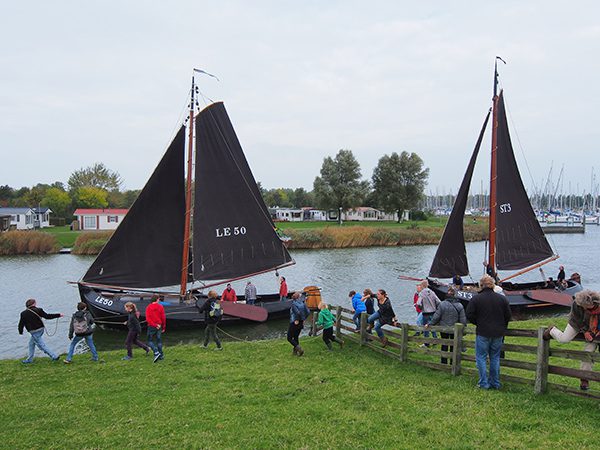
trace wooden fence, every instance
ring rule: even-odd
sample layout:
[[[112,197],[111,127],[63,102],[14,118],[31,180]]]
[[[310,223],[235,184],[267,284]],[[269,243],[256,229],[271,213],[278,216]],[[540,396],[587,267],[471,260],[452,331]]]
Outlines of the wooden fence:
[[[352,319],[353,311],[339,306],[330,307],[336,316],[335,329],[336,335],[356,342],[373,350],[403,362],[411,362],[434,369],[448,372],[455,376],[463,373],[478,376],[475,364],[475,328],[457,324],[453,327],[432,327],[426,328],[404,323],[382,329],[387,342],[384,347],[376,335],[367,333],[367,313],[362,313],[360,333],[355,332],[355,325]],[[547,393],[549,389],[558,390],[579,396],[600,399],[600,392],[596,390],[583,391],[579,389],[579,379],[586,379],[592,382],[600,382],[600,372],[580,370],[577,363],[584,362],[600,362],[600,353],[562,348],[551,348],[551,342],[543,339],[544,327],[537,330],[511,329],[507,331],[501,357],[501,380],[516,383],[531,385],[537,394]],[[311,334],[316,335],[316,322],[318,314],[314,313],[311,319]],[[445,334],[444,338],[431,336],[433,331]],[[442,358],[446,358],[447,364],[438,363]],[[426,330],[430,333],[429,338],[422,335]],[[577,379],[577,387],[574,386],[573,378]],[[440,344],[440,349],[432,348]],[[443,345],[446,351],[440,350]]]

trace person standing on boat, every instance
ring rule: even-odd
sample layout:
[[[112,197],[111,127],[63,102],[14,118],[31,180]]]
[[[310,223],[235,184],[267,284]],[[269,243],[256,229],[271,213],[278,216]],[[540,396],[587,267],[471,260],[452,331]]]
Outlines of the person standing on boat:
[[[304,297],[299,292],[295,292],[292,296],[292,302],[290,310],[290,321],[287,334],[287,339],[293,347],[293,354],[299,356],[303,356],[304,351],[299,344],[299,336],[303,327],[304,321],[308,318],[310,311],[304,302]]]
[[[422,309],[423,319],[423,324],[424,326],[428,324],[441,303],[440,300],[434,292],[428,286],[428,280],[422,280],[417,286],[417,290],[419,294],[419,298],[417,301],[417,305]],[[424,337],[429,337],[429,332],[426,331],[423,333]],[[433,338],[437,338],[437,333],[432,331]],[[427,347],[430,345],[426,343],[422,345]]]
[[[469,321],[476,325],[476,339],[475,343],[476,363],[479,374],[478,388],[486,389],[497,389],[501,388],[500,379],[500,358],[503,339],[512,316],[507,298],[493,291],[495,285],[494,280],[490,275],[484,275],[479,282],[481,292],[472,297],[468,304],[466,311],[466,316]],[[487,367],[487,360],[489,356],[489,377]]]
[[[72,316],[69,329],[69,338],[71,341],[66,359],[63,362],[70,365],[76,345],[82,340],[85,340],[92,354],[91,361],[98,361],[98,354],[93,341],[93,331],[94,321],[91,315],[87,309],[87,305],[83,302],[79,302],[77,305],[77,311]]]
[[[357,333],[360,330],[360,317],[362,312],[366,312],[366,307],[362,300],[362,295],[353,290],[349,292],[349,296],[351,299],[352,306],[354,313],[352,319],[355,325]]]
[[[207,299],[199,309],[199,313],[205,312],[205,320],[206,326],[203,347],[206,350],[212,337],[217,347],[216,350],[222,350],[222,345],[217,333],[217,325],[220,321],[222,317],[222,310],[219,301],[217,291],[212,290],[207,293]]]
[[[230,283],[228,283],[225,290],[223,292],[221,296],[221,301],[233,302],[237,302],[237,296],[235,291],[232,287]]]
[[[383,347],[387,346],[388,340],[383,333],[382,328],[385,324],[396,325],[396,317],[390,301],[385,290],[379,289],[377,293],[378,307],[378,311],[376,312],[367,319],[368,327],[369,331],[374,327]]]
[[[288,288],[287,283],[285,277],[281,276],[280,277],[278,272],[274,274],[278,277],[279,283],[280,284],[279,291],[280,301],[283,301],[287,299],[288,293]]]
[[[257,297],[257,290],[254,284],[253,285],[250,279],[247,283],[245,290],[245,299],[247,304],[249,304],[254,305],[256,301]]]
[[[550,324],[544,332],[544,339],[549,341],[552,337],[560,343],[566,343],[571,341],[580,333],[584,333],[587,342],[584,347],[584,351],[589,352],[594,352],[598,347],[598,341],[594,342],[594,338],[598,338],[598,320],[600,312],[600,293],[589,290],[585,290],[577,293],[574,298],[568,320],[568,324],[563,332],[556,327]],[[592,371],[592,363],[589,361],[581,361],[580,370]],[[580,390],[589,390],[589,380],[581,379]]]
[[[128,329],[128,334],[125,343],[127,354],[122,359],[127,361],[133,358],[132,348],[133,344],[145,350],[146,355],[148,355],[150,348],[146,344],[139,340],[139,336],[141,333],[141,326],[139,320],[140,314],[135,304],[131,302],[127,302],[125,305],[125,310],[129,316],[125,324]]]
[[[148,344],[154,353],[154,362],[164,359],[164,356],[162,342],[162,335],[166,330],[166,317],[164,307],[158,302],[161,300],[161,296],[157,295],[152,295],[152,302],[146,309],[147,335]]]
[[[557,283],[560,285],[562,285],[566,278],[565,272],[564,270],[564,266],[560,265],[562,266],[559,266],[559,272],[557,276]]]
[[[447,296],[445,300],[441,302],[439,307],[434,314],[429,323],[425,327],[437,325],[445,327],[453,327],[456,323],[467,324],[464,308],[458,299],[454,297],[456,293],[455,287],[450,287],[447,292]],[[445,344],[441,344],[441,352],[453,352],[453,346]],[[454,334],[452,333],[441,332],[440,334],[442,339],[454,339]],[[452,359],[441,356],[441,364],[452,364]]]
[[[50,357],[54,361],[58,361],[60,357],[47,347],[43,339],[43,335],[45,330],[42,318],[49,319],[56,319],[64,316],[62,313],[48,314],[42,308],[38,308],[35,299],[28,299],[25,303],[26,309],[21,312],[18,327],[19,334],[22,335],[24,328],[30,333],[29,350],[28,357],[21,363],[28,364],[33,362],[36,346]]]

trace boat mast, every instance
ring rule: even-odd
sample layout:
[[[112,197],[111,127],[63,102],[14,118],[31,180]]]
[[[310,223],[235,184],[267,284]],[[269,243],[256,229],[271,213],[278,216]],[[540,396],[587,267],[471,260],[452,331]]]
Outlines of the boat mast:
[[[489,246],[488,265],[496,274],[495,252],[496,254],[496,224],[497,188],[497,142],[498,114],[497,110],[498,102],[497,88],[498,80],[497,63],[498,59],[503,60],[497,56],[495,60],[494,80],[493,91],[492,133],[491,156],[490,191],[489,214]]]
[[[187,169],[186,196],[186,203],[185,222],[183,246],[182,259],[181,277],[180,296],[183,298],[186,294],[188,277],[189,255],[190,230],[191,218],[192,184],[193,145],[194,127],[195,89],[194,74],[192,74],[192,81],[190,106],[189,115],[189,123],[188,127],[189,133],[188,156]]]

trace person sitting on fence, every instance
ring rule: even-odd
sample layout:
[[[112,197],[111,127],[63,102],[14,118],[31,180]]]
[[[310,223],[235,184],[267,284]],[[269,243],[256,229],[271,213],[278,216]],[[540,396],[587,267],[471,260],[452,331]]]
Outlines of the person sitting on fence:
[[[464,325],[467,323],[464,308],[458,299],[454,297],[456,293],[454,288],[450,287],[447,292],[447,296],[445,300],[441,302],[439,307],[434,314],[429,324],[425,325],[426,328],[437,325],[445,327],[453,327],[455,323],[460,323]],[[453,352],[453,346],[445,344],[441,344],[441,352]],[[454,333],[440,332],[441,338],[444,339],[454,339]],[[441,356],[441,364],[452,364],[452,359],[445,356]]]
[[[352,319],[354,323],[356,328],[356,332],[360,331],[360,317],[363,312],[366,312],[366,307],[362,300],[361,294],[357,293],[354,290],[350,291],[348,296],[351,298],[352,306],[354,313]]]
[[[342,349],[344,341],[334,335],[334,331],[333,326],[336,320],[326,304],[321,301],[318,306],[319,310],[320,310],[316,326],[323,326],[323,331],[322,338],[328,349],[328,350],[332,351],[333,350],[331,342],[337,342]]]
[[[571,341],[580,333],[584,333],[587,342],[584,347],[584,351],[589,352],[594,352],[598,347],[599,343],[593,341],[598,332],[598,314],[600,314],[600,293],[589,290],[585,290],[577,293],[572,304],[567,326],[563,332],[556,327],[550,324],[544,332],[544,339],[549,341],[552,337],[561,343],[566,343]],[[592,370],[592,363],[589,361],[582,361],[579,369],[588,371]],[[580,379],[580,390],[589,390],[589,380],[585,379]]]
[[[396,317],[390,301],[385,290],[379,289],[377,293],[378,307],[378,311],[371,315],[367,320],[368,325],[367,332],[374,327],[383,347],[387,346],[388,340],[382,330],[383,325],[388,324],[396,326]]]
[[[476,363],[479,375],[478,387],[484,389],[500,389],[500,357],[503,339],[512,316],[507,298],[493,291],[495,285],[494,280],[490,275],[484,275],[478,283],[482,289],[480,293],[472,297],[468,304],[466,311],[466,316],[469,321],[476,325],[476,339],[475,343]],[[489,377],[487,373],[487,360],[489,356]]]
[[[368,288],[363,291],[363,295],[362,300],[364,302],[366,310],[367,315],[369,316],[375,313],[374,302],[374,301],[377,297],[373,293],[371,289]]]
[[[428,324],[439,306],[441,302],[437,296],[428,286],[428,280],[422,280],[417,286],[417,291],[419,294],[419,298],[417,301],[417,305],[423,310],[423,325]],[[429,332],[425,330],[424,337],[429,337]],[[433,338],[437,338],[437,333],[433,331]],[[421,345],[428,347],[428,343]]]
[[[423,313],[422,309],[417,303],[419,298],[419,294],[418,290],[414,292],[413,299],[413,307],[414,307],[417,314],[416,323],[417,326],[424,326],[423,319]],[[416,336],[420,336],[421,332],[416,330],[415,335]]]

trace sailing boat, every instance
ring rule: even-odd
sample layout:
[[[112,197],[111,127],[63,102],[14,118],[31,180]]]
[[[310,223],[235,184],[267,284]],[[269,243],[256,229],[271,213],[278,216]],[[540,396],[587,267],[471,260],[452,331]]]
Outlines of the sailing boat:
[[[181,126],[166,152],[126,216],[78,284],[80,295],[94,317],[102,323],[123,324],[126,302],[134,302],[143,315],[154,294],[164,295],[163,304],[170,326],[203,323],[205,314],[198,314],[198,306],[206,300],[205,290],[209,287],[287,267],[295,263],[277,233],[224,106],[221,102],[213,103],[195,115],[197,89],[192,75],[192,85],[188,127],[187,178],[184,172],[185,138],[185,124]],[[247,319],[260,321],[288,313],[291,300],[279,301],[279,294],[260,295],[256,306],[225,302],[223,321]],[[192,162],[195,167],[192,180]]]
[[[509,280],[557,259],[537,220],[521,179],[511,143],[506,114],[503,91],[497,92],[498,79],[497,60],[495,64],[493,104],[485,119],[435,256],[428,277],[430,286],[442,299],[447,292],[448,284],[440,282],[436,278],[451,278],[457,275],[464,276],[469,274],[464,238],[463,221],[470,186],[475,164],[487,125],[492,114],[492,133],[489,225],[489,242],[487,260],[487,271],[494,275],[500,270],[517,270],[519,271],[498,281],[513,309],[552,306],[570,306],[574,294],[582,289],[578,280],[568,280],[565,290],[558,290],[544,282],[514,283]],[[475,284],[465,284],[464,289],[457,290],[457,297],[465,303],[477,293]]]

